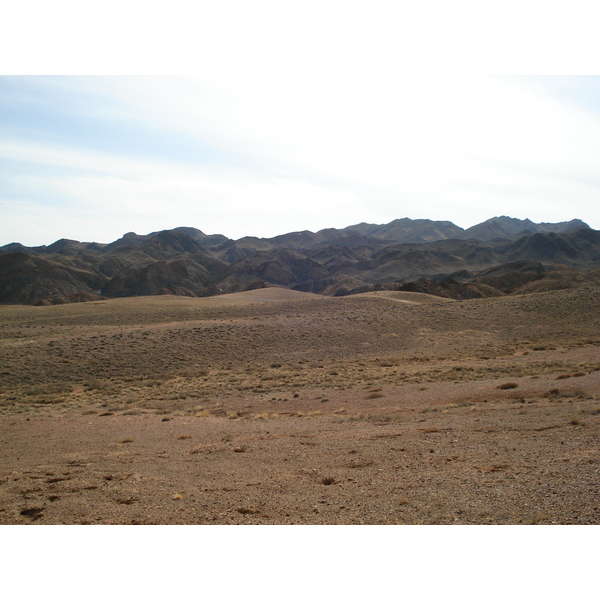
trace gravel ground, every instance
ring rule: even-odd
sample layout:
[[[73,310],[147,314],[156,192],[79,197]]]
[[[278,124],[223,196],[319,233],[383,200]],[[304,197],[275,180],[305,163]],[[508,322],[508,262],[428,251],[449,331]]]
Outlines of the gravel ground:
[[[599,524],[600,414],[600,296],[596,288],[515,297],[454,302],[413,294],[325,298],[282,290],[265,290],[208,299],[158,297],[52,307],[0,307],[0,438],[0,523],[5,524],[522,524]]]

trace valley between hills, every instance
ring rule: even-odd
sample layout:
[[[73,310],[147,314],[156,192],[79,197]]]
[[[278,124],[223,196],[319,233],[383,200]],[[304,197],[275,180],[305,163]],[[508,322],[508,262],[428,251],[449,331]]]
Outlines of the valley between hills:
[[[34,306],[7,304],[0,306],[0,524],[599,524],[598,494],[600,477],[600,286],[582,270],[561,289],[540,288],[535,292],[458,299],[411,291],[383,289],[348,295],[322,295],[274,284],[246,291],[204,297],[164,294]]]

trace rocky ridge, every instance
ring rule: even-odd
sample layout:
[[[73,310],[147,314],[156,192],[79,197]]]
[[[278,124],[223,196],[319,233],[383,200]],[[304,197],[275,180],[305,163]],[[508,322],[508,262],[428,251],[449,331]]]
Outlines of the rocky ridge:
[[[539,223],[502,216],[496,217],[465,230],[448,221],[400,219],[381,225],[363,223],[344,228],[294,232],[270,238],[245,237],[234,241],[221,234],[208,235],[195,228],[183,227],[141,235],[131,232],[109,244],[90,243],[61,239],[48,246],[27,247],[15,242],[0,248],[0,304],[52,304],[93,299],[166,294],[189,296],[208,296],[273,286],[281,286],[300,291],[339,296],[378,290],[410,290],[454,298],[484,297],[576,286],[600,280],[600,233],[578,219],[561,223]]]

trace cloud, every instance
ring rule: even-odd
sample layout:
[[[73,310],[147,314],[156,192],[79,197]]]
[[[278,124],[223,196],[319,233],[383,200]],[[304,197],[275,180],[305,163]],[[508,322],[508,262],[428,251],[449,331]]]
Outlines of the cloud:
[[[579,217],[600,228],[597,201],[600,184],[596,166],[600,163],[600,117],[588,106],[571,100],[577,94],[572,84],[570,98],[509,78],[450,76],[405,76],[394,73],[392,57],[374,64],[362,58],[360,46],[335,70],[330,59],[319,62],[315,48],[307,48],[308,60],[299,45],[294,68],[287,69],[262,46],[263,68],[246,70],[247,58],[225,73],[209,67],[200,77],[27,78],[20,82],[20,98],[27,97],[26,109],[35,114],[59,115],[74,135],[49,137],[14,128],[0,139],[0,156],[4,161],[0,192],[4,217],[0,232],[0,244],[46,234],[45,239],[30,243],[49,243],[62,236],[109,242],[130,229],[141,233],[181,225],[195,226],[209,233],[270,236],[293,230],[342,226],[361,221],[384,222],[400,217],[447,219],[465,227],[498,214],[549,221]],[[100,144],[103,126],[124,143]],[[141,139],[127,141],[138,132]],[[149,139],[153,148],[143,149]]]
[[[72,171],[65,175],[35,175],[19,173],[5,176],[6,187],[19,191],[20,199],[2,201],[5,216],[0,233],[5,237],[27,225],[28,234],[20,239],[32,244],[51,243],[55,239],[49,232],[62,230],[61,237],[83,238],[96,241],[112,241],[130,229],[144,234],[154,230],[191,224],[209,233],[222,233],[235,238],[247,235],[273,236],[282,233],[281,222],[288,222],[301,229],[314,227],[316,213],[327,224],[349,225],[359,219],[363,211],[359,198],[351,192],[288,177],[266,177],[243,169],[221,168],[192,168],[165,161],[141,161],[124,156],[116,156],[90,152],[76,152],[67,148],[4,142],[0,146],[0,156],[58,168],[60,174],[64,168]],[[30,239],[45,232],[43,241]]]

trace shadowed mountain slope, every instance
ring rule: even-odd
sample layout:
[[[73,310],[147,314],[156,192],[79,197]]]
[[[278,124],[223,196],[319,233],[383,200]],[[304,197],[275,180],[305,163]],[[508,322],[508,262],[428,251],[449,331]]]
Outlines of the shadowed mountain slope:
[[[587,224],[578,219],[574,219],[568,222],[554,223],[541,223],[537,224],[528,219],[523,220],[504,216],[494,217],[484,222],[469,228],[456,237],[464,239],[476,239],[482,241],[490,241],[496,239],[503,239],[519,235],[523,235],[537,233],[547,233],[551,232],[558,233],[566,233],[576,231],[580,229],[590,228]]]
[[[19,252],[11,254],[0,255],[0,303],[29,304],[48,298],[54,298],[60,296],[67,296],[81,292],[87,292],[98,295],[106,280],[102,275],[91,270],[81,270],[48,258]]]
[[[161,294],[204,296],[275,286],[330,295],[343,295],[376,290],[393,289],[411,284],[426,292],[455,297],[512,293],[543,278],[561,268],[582,273],[600,267],[600,233],[579,220],[553,224],[500,217],[496,217],[466,230],[446,221],[398,219],[386,225],[360,224],[341,229],[294,232],[272,238],[245,237],[234,241],[220,234],[208,235],[195,228],[183,227],[140,235],[131,232],[109,244],[88,243],[62,239],[50,245],[29,248],[15,242],[0,248],[0,303],[18,303],[59,302],[81,292],[79,299]]]
[[[464,230],[458,226],[448,221],[434,221],[427,219],[420,219],[414,220],[407,218],[397,219],[387,224],[379,225],[363,223],[350,226],[341,231],[354,231],[373,238],[382,240],[409,243],[420,243],[445,239],[458,238]]]

